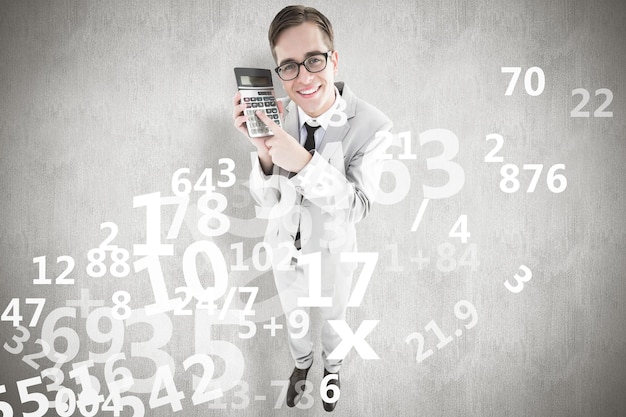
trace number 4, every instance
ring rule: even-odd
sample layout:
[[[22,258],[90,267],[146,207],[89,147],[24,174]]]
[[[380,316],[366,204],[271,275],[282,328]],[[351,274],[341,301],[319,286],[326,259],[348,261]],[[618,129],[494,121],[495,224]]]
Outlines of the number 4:
[[[456,237],[460,238],[462,243],[467,243],[468,238],[472,235],[467,231],[467,215],[464,214],[460,216],[452,227],[449,233],[449,237]]]
[[[169,365],[163,365],[158,368],[156,373],[154,382],[149,401],[150,407],[153,409],[164,405],[169,404],[174,412],[182,410],[181,399],[186,398],[183,392],[176,389],[173,378],[171,369]],[[159,396],[162,388],[165,388],[166,392],[165,396]]]
[[[2,314],[0,318],[1,321],[11,321],[14,327],[17,327],[19,325],[23,318],[20,314],[19,298],[13,298],[8,305]]]

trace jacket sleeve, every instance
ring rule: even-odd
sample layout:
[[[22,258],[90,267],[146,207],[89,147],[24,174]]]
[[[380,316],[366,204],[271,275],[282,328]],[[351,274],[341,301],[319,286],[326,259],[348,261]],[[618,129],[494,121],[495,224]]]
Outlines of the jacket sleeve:
[[[281,217],[289,213],[294,208],[296,200],[296,191],[294,187],[285,176],[279,174],[280,168],[274,165],[272,174],[266,175],[262,168],[256,152],[251,152],[251,162],[252,168],[249,177],[249,186],[251,195],[257,204],[255,208],[257,218],[262,218],[267,219]]]
[[[280,198],[280,193],[277,187],[273,187],[272,184],[275,174],[265,175],[259,161],[257,152],[251,152],[251,169],[249,177],[249,186],[251,194],[257,204],[263,207],[268,207],[277,203]],[[273,170],[277,170],[276,166],[274,166]]]
[[[310,162],[296,175],[290,179],[294,187],[298,191],[308,200],[325,211],[335,214],[339,211],[346,211],[345,220],[351,223],[356,223],[366,217],[379,189],[383,160],[381,156],[385,151],[388,145],[385,135],[379,135],[378,132],[387,132],[391,130],[392,124],[391,120],[385,119],[384,123],[371,133],[364,143],[351,158],[346,167],[345,175],[332,165],[319,153],[315,152]]]

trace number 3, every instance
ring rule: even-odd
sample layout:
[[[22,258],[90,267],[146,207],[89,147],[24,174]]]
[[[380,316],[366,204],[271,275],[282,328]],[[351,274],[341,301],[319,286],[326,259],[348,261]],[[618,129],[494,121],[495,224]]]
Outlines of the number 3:
[[[441,199],[450,197],[456,194],[463,188],[465,180],[465,176],[463,168],[455,162],[450,161],[457,155],[459,148],[459,142],[457,137],[453,132],[443,129],[432,129],[424,132],[419,135],[420,145],[435,141],[440,142],[444,148],[442,153],[438,157],[427,158],[427,170],[444,170],[449,176],[448,182],[444,185],[439,187],[432,187],[423,185],[424,198],[431,199]]]
[[[524,287],[524,282],[528,282],[532,277],[532,272],[529,268],[524,265],[520,265],[519,269],[524,272],[524,276],[519,276],[519,274],[515,274],[514,277],[517,282],[517,285],[513,286],[506,280],[504,284],[506,288],[510,291],[514,293],[518,293],[522,291]]]

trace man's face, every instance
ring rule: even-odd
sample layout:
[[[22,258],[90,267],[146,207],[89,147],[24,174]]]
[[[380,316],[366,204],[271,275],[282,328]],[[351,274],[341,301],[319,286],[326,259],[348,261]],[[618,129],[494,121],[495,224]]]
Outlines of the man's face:
[[[338,56],[337,52],[333,51],[324,70],[317,73],[310,73],[302,64],[298,77],[289,81],[282,81],[283,86],[289,97],[311,117],[318,117],[331,107],[335,99],[334,78],[337,72]],[[288,62],[302,62],[308,57],[317,53],[326,53],[330,49],[326,44],[321,30],[313,22],[307,22],[284,30],[280,35],[274,49],[278,65]]]

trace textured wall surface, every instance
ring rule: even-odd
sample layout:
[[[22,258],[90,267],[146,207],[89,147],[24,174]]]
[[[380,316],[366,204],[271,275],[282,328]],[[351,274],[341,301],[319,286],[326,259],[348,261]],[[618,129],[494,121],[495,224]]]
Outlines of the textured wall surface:
[[[339,79],[392,118],[397,139],[389,148],[380,201],[358,228],[360,251],[378,253],[378,261],[361,305],[349,309],[347,322],[354,331],[365,320],[381,321],[364,339],[381,359],[368,361],[352,348],[341,371],[342,391],[337,416],[622,416],[626,411],[626,236],[626,117],[626,9],[622,1],[367,1],[355,2],[312,1],[334,23],[339,60]],[[270,20],[288,1],[205,1],[1,1],[0,9],[0,253],[0,409],[5,416],[45,410],[56,397],[73,399],[90,385],[101,394],[98,415],[114,416],[106,407],[114,368],[128,368],[137,384],[121,394],[124,416],[170,416],[180,400],[178,415],[325,415],[320,399],[321,363],[319,344],[311,376],[313,391],[303,410],[289,409],[280,400],[281,389],[292,368],[284,330],[267,330],[272,320],[285,324],[270,271],[254,268],[264,257],[260,244],[264,230],[246,186],[252,147],[231,125],[231,100],[236,90],[232,67],[275,67],[265,38]],[[212,257],[197,256],[197,284],[207,288],[215,282],[213,267],[223,258],[228,271],[228,288],[258,287],[254,338],[240,338],[248,329],[231,320],[216,322],[192,300],[186,316],[169,312],[146,316],[142,308],[156,302],[158,282],[163,283],[165,299],[182,297],[190,279],[183,269],[183,258],[203,241],[216,244]],[[132,206],[135,197],[160,192],[162,198],[173,196],[172,175],[182,167],[192,184],[210,167],[215,181],[229,182],[223,157],[233,160],[236,183],[216,189],[226,197],[230,230],[218,236],[204,236],[197,227],[201,192],[191,191],[188,209],[174,203],[161,207],[161,242],[172,245],[172,253],[149,265],[133,248],[147,240],[146,198]],[[194,379],[213,377],[208,389],[223,387],[223,398],[207,402],[194,396]],[[100,267],[89,256],[111,235],[113,239]],[[230,307],[242,309],[248,295],[237,291]],[[175,218],[182,221],[177,236],[166,237]],[[519,80],[512,86],[512,74],[502,67],[519,67]],[[318,341],[320,317],[314,313],[311,326]],[[160,393],[165,405],[150,400],[154,384]],[[216,306],[226,305],[228,290]],[[120,261],[112,265],[113,248]]]

